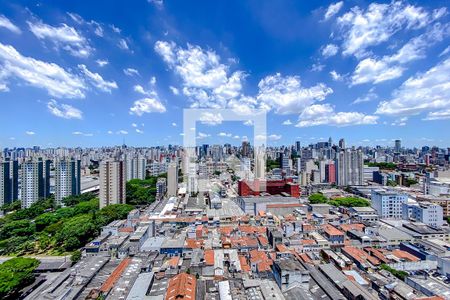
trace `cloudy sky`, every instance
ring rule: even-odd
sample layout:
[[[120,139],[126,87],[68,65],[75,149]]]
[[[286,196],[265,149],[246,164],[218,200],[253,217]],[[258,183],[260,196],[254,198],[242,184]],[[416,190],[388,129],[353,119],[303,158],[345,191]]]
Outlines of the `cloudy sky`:
[[[140,146],[182,144],[182,115],[185,108],[229,108],[246,117],[254,108],[267,111],[267,141],[272,145],[291,144],[297,139],[306,144],[331,137],[335,140],[342,137],[353,145],[379,145],[392,144],[392,139],[401,138],[405,145],[450,145],[450,19],[447,1],[395,1],[391,2],[347,1],[187,1],[137,0],[127,1],[0,1],[0,147],[29,146],[94,146],[126,144]],[[204,115],[197,125],[198,143],[240,143],[243,138],[253,139],[251,122],[228,122],[219,115]]]

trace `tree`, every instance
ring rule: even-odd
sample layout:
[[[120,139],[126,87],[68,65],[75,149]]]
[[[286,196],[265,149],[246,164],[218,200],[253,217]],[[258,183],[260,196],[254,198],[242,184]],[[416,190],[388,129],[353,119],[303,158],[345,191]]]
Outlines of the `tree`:
[[[17,299],[17,293],[23,288],[33,282],[34,278],[33,272],[38,265],[39,265],[39,261],[33,258],[13,258],[8,260],[0,265],[0,299]]]
[[[73,264],[77,262],[81,259],[82,254],[80,250],[75,250],[72,254],[70,260],[71,258],[71,260]]]
[[[354,207],[365,207],[370,206],[370,202],[367,200],[362,198],[356,197],[340,197],[342,198],[337,198],[329,201],[328,203],[335,206]]]
[[[320,193],[317,193],[310,195],[309,198],[308,197],[310,203],[312,204],[327,203],[328,199],[322,194]]]

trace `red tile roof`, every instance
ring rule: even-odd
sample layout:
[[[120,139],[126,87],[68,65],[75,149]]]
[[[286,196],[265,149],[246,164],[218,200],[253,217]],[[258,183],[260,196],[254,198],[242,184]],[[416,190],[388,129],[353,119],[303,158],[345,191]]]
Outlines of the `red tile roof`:
[[[181,273],[170,279],[168,286],[165,299],[170,300],[177,299],[196,300],[196,277],[185,273]]]

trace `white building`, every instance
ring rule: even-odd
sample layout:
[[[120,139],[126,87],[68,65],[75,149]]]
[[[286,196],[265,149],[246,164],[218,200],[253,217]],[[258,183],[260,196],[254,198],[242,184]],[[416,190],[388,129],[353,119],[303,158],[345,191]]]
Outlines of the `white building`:
[[[127,181],[134,179],[141,179],[141,180],[145,179],[146,175],[146,159],[141,157],[129,158],[127,157],[126,163]],[[159,169],[158,167],[158,171],[159,173]]]
[[[54,162],[55,174],[55,201],[57,205],[61,205],[63,199],[69,196],[74,195],[80,195],[81,177],[81,166],[80,168],[81,160],[65,159],[61,159]]]
[[[415,221],[423,223],[433,227],[439,227],[444,224],[443,215],[443,208],[439,205],[428,202],[421,202],[416,205],[404,205],[403,210],[404,216],[409,215],[409,218]]]
[[[408,196],[405,194],[401,194],[396,192],[388,191],[373,191],[371,195],[372,208],[376,210],[378,215],[382,218],[387,219],[402,219],[403,213],[403,204],[407,202]]]
[[[178,167],[176,163],[170,163],[168,167],[168,172],[167,177],[168,175],[167,186],[167,196],[171,197],[176,196],[177,196],[178,188]]]
[[[126,199],[126,167],[124,161],[119,161],[107,160],[101,162],[100,167],[100,190],[99,194],[100,202],[100,208],[104,207],[111,204],[124,204]]]
[[[354,185],[362,185],[364,177],[363,172],[363,156],[360,150],[349,149],[345,149],[340,151],[337,155],[335,162],[336,168],[336,177],[337,185],[341,186]]]

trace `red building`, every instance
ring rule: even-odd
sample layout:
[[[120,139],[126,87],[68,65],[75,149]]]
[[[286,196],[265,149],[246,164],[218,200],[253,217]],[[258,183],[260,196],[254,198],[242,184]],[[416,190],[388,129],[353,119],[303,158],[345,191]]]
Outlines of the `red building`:
[[[293,197],[300,197],[300,188],[298,184],[293,183],[292,179],[290,177],[289,179],[279,180],[256,180],[252,181],[240,180],[238,183],[238,192],[239,196],[259,196],[263,192],[273,195],[281,194],[286,193]]]
[[[336,173],[335,164],[327,164],[325,167],[325,181],[328,183],[336,183]]]

